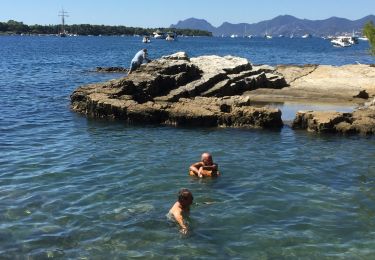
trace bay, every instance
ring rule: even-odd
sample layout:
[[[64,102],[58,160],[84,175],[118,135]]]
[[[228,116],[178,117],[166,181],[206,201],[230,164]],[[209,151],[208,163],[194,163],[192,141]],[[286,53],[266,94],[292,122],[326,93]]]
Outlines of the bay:
[[[0,169],[0,255],[5,258],[24,258],[36,259],[52,257],[73,258],[205,258],[209,259],[328,258],[369,258],[375,253],[374,226],[375,139],[371,137],[320,135],[291,130],[287,125],[279,131],[211,128],[179,128],[160,126],[127,125],[123,122],[88,119],[71,111],[69,96],[78,85],[109,80],[123,75],[94,73],[95,66],[127,66],[137,50],[147,47],[152,59],[179,51],[186,51],[190,57],[202,55],[232,55],[248,58],[253,64],[322,64],[341,65],[351,63],[374,63],[374,58],[368,55],[368,42],[363,42],[351,48],[339,49],[322,39],[245,39],[190,37],[171,42],[153,40],[150,45],[143,45],[140,37],[42,37],[0,36],[0,43]],[[190,218],[191,231],[188,236],[181,236],[176,226],[168,221],[165,215],[176,199],[178,190],[183,187],[191,189],[195,199]],[[220,178],[199,180],[187,176],[188,165],[199,160],[200,154],[207,151],[212,153],[223,174]],[[286,111],[287,119],[293,116],[288,107]]]

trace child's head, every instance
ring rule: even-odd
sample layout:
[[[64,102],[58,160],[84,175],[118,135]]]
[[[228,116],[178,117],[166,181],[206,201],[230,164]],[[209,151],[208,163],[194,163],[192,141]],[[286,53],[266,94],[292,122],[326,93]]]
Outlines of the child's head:
[[[207,153],[203,153],[201,156],[201,160],[205,166],[206,165],[209,166],[213,164],[213,160],[211,154],[210,154],[206,152]]]
[[[178,201],[184,206],[190,206],[192,204],[193,200],[193,196],[190,190],[185,188],[181,188],[178,194]]]

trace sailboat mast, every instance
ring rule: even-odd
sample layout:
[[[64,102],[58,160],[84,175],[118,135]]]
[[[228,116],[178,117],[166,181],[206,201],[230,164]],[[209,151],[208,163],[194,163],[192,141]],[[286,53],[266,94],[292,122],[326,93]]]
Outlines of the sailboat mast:
[[[65,11],[64,10],[63,8],[62,11],[59,12],[59,16],[61,16],[62,20],[62,33],[65,33],[65,17],[69,17],[67,14],[69,13]]]

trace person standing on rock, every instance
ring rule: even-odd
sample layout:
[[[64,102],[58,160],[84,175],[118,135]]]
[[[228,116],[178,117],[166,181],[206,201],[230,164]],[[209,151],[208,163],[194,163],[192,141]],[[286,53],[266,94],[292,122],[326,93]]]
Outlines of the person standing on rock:
[[[218,165],[213,162],[212,154],[206,152],[201,155],[201,161],[196,163],[192,164],[189,169],[189,175],[194,176],[198,176],[199,178],[206,177],[215,177],[220,175],[220,174],[218,170]]]
[[[131,61],[130,69],[128,74],[130,74],[135,70],[141,66],[141,63],[142,65],[144,61],[149,62],[152,60],[148,59],[148,53],[147,49],[143,49],[139,51],[138,51],[134,57]]]

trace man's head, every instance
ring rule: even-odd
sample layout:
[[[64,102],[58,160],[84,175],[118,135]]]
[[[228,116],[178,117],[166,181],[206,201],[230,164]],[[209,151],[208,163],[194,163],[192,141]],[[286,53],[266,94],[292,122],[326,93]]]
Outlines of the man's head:
[[[178,201],[184,206],[190,206],[192,204],[193,200],[193,196],[190,190],[185,188],[181,188],[178,194]]]
[[[145,48],[144,47],[143,52],[147,53],[147,49]]]
[[[201,161],[202,161],[204,165],[211,165],[213,164],[213,160],[211,154],[210,154],[206,152],[207,153],[203,153],[201,156]]]

